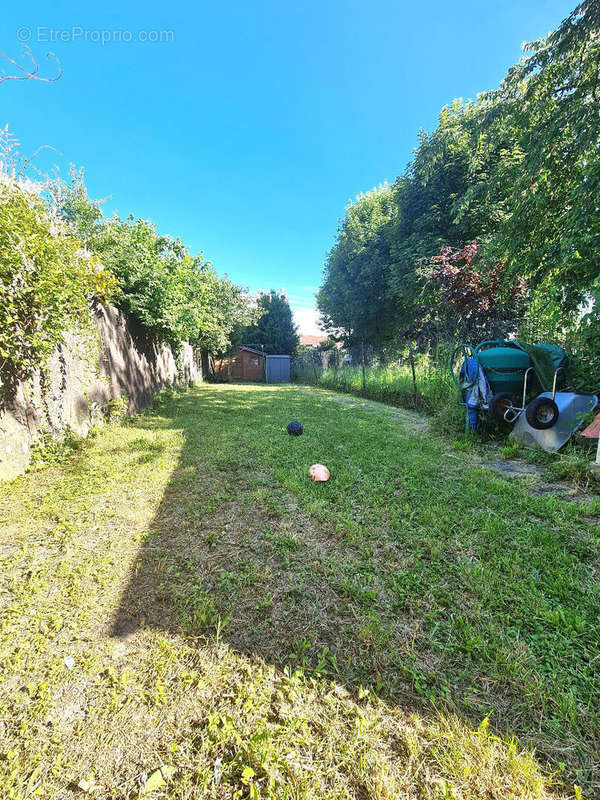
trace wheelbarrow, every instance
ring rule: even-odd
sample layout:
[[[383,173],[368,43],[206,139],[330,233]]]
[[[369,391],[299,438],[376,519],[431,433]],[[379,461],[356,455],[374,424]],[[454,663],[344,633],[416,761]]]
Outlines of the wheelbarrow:
[[[568,354],[561,348],[549,344],[537,345],[536,350],[543,351],[547,363],[553,367],[552,391],[541,391],[548,378],[533,362],[529,351],[519,341],[485,340],[474,348],[466,344],[459,345],[454,351],[449,366],[454,381],[461,389],[462,403],[466,408],[465,430],[476,428],[479,412],[488,413],[497,419],[516,425],[512,435],[527,444],[536,444],[549,451],[558,450],[578,428],[585,413],[594,409],[598,401],[594,395],[584,395],[558,389],[564,380]],[[553,434],[542,433],[554,429]]]
[[[451,375],[462,392],[462,403],[467,409],[467,425],[472,428],[476,427],[478,412],[484,412],[501,421],[513,423],[524,413],[531,427],[541,430],[553,427],[558,420],[560,412],[556,400],[557,387],[567,359],[566,351],[551,345],[541,345],[550,357],[550,362],[554,367],[551,393],[539,393],[543,386],[543,380],[532,363],[529,352],[520,342],[497,339],[483,341],[475,347],[463,343],[454,350],[450,364]]]

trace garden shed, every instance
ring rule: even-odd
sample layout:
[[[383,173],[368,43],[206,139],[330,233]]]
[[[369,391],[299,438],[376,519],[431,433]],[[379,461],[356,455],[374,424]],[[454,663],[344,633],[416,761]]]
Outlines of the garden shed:
[[[215,359],[214,366],[215,375],[224,380],[234,380],[254,382],[290,382],[290,355],[275,355],[267,354],[263,351],[243,345],[233,355],[220,359]]]
[[[266,355],[263,351],[245,346],[240,346],[233,355],[219,359],[215,359],[215,374],[221,378],[227,380],[256,381],[263,381],[265,373],[265,359]]]
[[[290,382],[290,355],[266,355],[266,383],[286,382]]]

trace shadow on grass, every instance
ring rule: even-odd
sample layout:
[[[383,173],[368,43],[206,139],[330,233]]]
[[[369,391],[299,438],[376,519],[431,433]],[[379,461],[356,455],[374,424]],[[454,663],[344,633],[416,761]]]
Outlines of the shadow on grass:
[[[384,698],[416,710],[445,706],[476,725],[492,710],[492,724],[503,736],[509,731],[538,748],[539,755],[555,761],[567,751],[573,767],[586,761],[593,721],[565,725],[557,736],[558,717],[540,722],[544,702],[535,651],[522,641],[518,613],[509,622],[501,605],[489,611],[502,590],[495,582],[509,580],[515,531],[491,514],[489,506],[502,506],[497,477],[484,477],[492,493],[485,499],[483,535],[474,527],[460,533],[452,507],[482,502],[477,489],[433,439],[408,432],[400,442],[391,441],[392,421],[327,399],[323,393],[236,385],[208,387],[166,401],[129,422],[141,433],[134,449],[148,470],[164,450],[148,433],[162,430],[180,430],[184,441],[177,464],[147,535],[111,627],[113,637],[128,637],[142,625],[197,637],[218,637],[239,651],[281,667],[300,666],[331,677],[359,696],[362,687],[372,687]],[[546,578],[525,552],[522,569],[546,584],[561,564],[563,543],[557,542],[556,563],[546,563]],[[309,465],[321,461],[333,469],[329,484],[313,484],[306,478]],[[303,437],[288,437],[284,428],[291,419],[300,419],[306,428]],[[533,526],[523,542],[537,553],[537,535]]]
[[[129,636],[140,624],[198,636],[218,635],[243,653],[259,656],[279,666],[301,666],[332,675],[351,690],[370,685],[386,697],[414,697],[415,663],[414,643],[416,620],[397,620],[389,598],[378,589],[379,573],[388,570],[383,553],[360,551],[360,524],[341,527],[318,511],[324,501],[341,502],[334,485],[312,485],[307,476],[309,465],[323,457],[314,429],[326,427],[342,441],[348,436],[347,420],[352,411],[319,396],[303,398],[296,394],[238,385],[234,391],[217,387],[186,395],[130,422],[141,433],[134,443],[138,462],[149,465],[164,452],[160,442],[145,439],[142,433],[171,428],[183,431],[184,443],[178,462],[141,550],[131,581],[125,590],[110,633],[117,637]],[[307,484],[303,503],[279,478],[288,469],[294,481]],[[301,417],[308,431],[300,440],[288,436],[285,429],[288,420]],[[317,501],[313,514],[306,512],[314,495]]]

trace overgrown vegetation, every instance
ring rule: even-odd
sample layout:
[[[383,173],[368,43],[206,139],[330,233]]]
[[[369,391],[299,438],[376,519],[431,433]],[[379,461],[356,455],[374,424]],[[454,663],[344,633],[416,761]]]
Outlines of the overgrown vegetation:
[[[137,798],[142,796],[297,799],[330,798],[567,798],[596,796],[600,787],[597,760],[599,685],[596,663],[600,598],[597,586],[599,500],[551,495],[524,479],[507,480],[481,465],[473,455],[432,437],[419,415],[291,386],[201,386],[184,394],[166,391],[148,412],[117,426],[107,426],[68,462],[59,461],[16,480],[0,490],[0,708],[0,785],[7,800],[56,797]],[[316,460],[327,464],[333,476],[327,485],[309,482],[306,470]],[[289,438],[284,425],[294,417],[304,422],[304,436]]]
[[[43,365],[63,338],[66,329],[89,330],[89,305],[95,300],[107,300],[115,291],[116,281],[113,275],[101,266],[97,258],[84,249],[81,241],[74,237],[66,226],[51,216],[33,185],[11,179],[5,175],[0,175],[0,391],[4,400],[20,381],[30,377],[34,369]]]
[[[521,332],[524,340],[566,342],[578,351],[589,390],[599,384],[597,340],[600,336],[600,217],[597,200],[600,186],[600,10],[596,0],[584,0],[550,36],[526,46],[526,55],[508,74],[498,89],[481,95],[476,101],[456,101],[442,110],[436,131],[422,134],[413,160],[392,186],[384,185],[358,198],[347,209],[328,259],[317,301],[328,329],[361,357],[369,347],[385,359],[398,354],[411,342],[425,353],[433,342]],[[477,259],[466,258],[468,247],[477,249]]]
[[[77,234],[117,279],[120,292],[114,296],[115,302],[147,331],[177,349],[184,340],[196,347],[221,354],[230,347],[234,331],[257,320],[261,312],[249,300],[241,287],[235,285],[225,277],[220,279],[200,252],[195,258],[181,241],[158,233],[154,224],[131,216],[124,220],[116,217],[105,219],[98,204],[88,198],[81,171],[72,170],[70,185],[56,180],[50,188],[53,207],[58,215],[69,223]]]
[[[218,276],[201,254],[194,258],[180,241],[157,233],[154,224],[141,220],[103,219],[99,205],[88,198],[81,172],[72,171],[70,186],[61,181],[31,181],[17,173],[17,159],[12,138],[5,130],[0,138],[0,386],[5,403],[13,397],[18,383],[31,377],[35,369],[42,368],[67,331],[93,330],[91,311],[95,302],[114,302],[148,333],[170,345],[177,357],[184,340],[196,348],[224,353],[230,346],[235,331],[256,321],[261,313],[241,288]]]
[[[308,383],[315,382],[321,387],[355,394],[393,405],[435,414],[451,405],[457,406],[457,389],[451,378],[449,371],[440,369],[437,362],[426,356],[416,357],[414,380],[410,363],[368,367],[365,371],[365,384],[363,389],[362,382],[362,372],[359,367],[345,366],[336,369],[330,368],[318,373],[317,381],[311,381],[311,372],[307,370],[302,381]],[[458,414],[464,418],[464,412],[458,408]]]

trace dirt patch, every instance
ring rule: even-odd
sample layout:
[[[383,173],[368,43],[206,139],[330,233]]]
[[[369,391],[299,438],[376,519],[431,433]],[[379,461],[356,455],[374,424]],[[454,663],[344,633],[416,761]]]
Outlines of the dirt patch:
[[[518,460],[498,459],[478,459],[478,465],[497,472],[508,479],[524,479],[523,484],[533,495],[554,495],[566,501],[579,504],[586,503],[599,499],[596,495],[569,484],[548,480],[548,471],[542,466]]]
[[[519,461],[499,459],[491,460],[486,459],[478,462],[480,465],[496,471],[507,477],[533,477],[537,479],[543,479],[547,471],[543,467],[525,462]]]
[[[52,725],[56,725],[63,729],[70,729],[78,722],[85,718],[88,708],[89,703],[87,691],[87,687],[73,682],[69,682],[58,687],[54,694],[54,701],[52,710],[48,717],[48,723]]]

